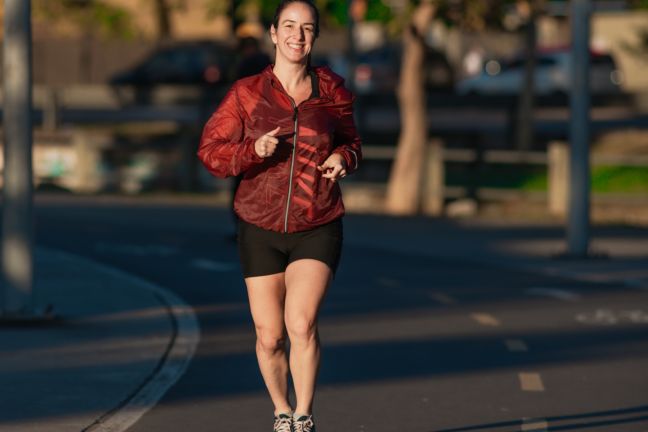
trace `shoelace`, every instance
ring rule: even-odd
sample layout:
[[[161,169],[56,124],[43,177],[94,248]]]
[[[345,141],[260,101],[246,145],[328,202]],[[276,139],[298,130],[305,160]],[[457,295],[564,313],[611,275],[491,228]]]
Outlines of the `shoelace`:
[[[291,426],[292,424],[292,419],[289,417],[276,417],[275,419],[273,432],[292,432]]]
[[[312,432],[314,427],[314,423],[310,417],[306,420],[300,421],[295,420],[293,424],[294,432]]]

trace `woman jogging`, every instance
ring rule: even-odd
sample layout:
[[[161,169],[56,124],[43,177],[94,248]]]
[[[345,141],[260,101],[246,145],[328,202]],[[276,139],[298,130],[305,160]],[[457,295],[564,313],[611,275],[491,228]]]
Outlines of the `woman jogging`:
[[[319,12],[309,0],[284,0],[277,8],[269,33],[276,49],[274,62],[261,73],[236,81],[204,128],[198,155],[211,174],[221,177],[243,174],[243,179],[236,194],[234,208],[240,219],[238,234],[239,253],[257,338],[256,351],[260,370],[274,405],[274,432],[315,432],[312,411],[320,354],[317,320],[319,307],[338,265],[342,244],[342,218],[344,210],[338,181],[357,169],[361,158],[360,142],[353,120],[352,95],[343,85],[343,80],[327,68],[310,67],[310,54],[319,31]],[[294,409],[289,400],[288,372],[292,375],[296,398]],[[291,343],[289,357],[285,351],[286,333]]]

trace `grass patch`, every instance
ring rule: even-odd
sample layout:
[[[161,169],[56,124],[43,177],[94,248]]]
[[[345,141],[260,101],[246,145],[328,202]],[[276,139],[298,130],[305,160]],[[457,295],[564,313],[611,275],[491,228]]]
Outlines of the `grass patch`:
[[[548,185],[546,167],[533,165],[529,166],[494,164],[484,166],[480,169],[464,165],[448,164],[446,172],[446,185],[451,186],[461,186],[468,187],[475,184],[480,187],[510,189],[518,189],[526,191],[547,191]],[[596,166],[591,169],[591,185],[593,193],[648,193],[648,167],[608,166]]]

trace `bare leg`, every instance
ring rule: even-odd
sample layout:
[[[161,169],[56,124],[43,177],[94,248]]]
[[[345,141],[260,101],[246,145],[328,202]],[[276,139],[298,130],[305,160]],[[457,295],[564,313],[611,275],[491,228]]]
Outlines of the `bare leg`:
[[[245,278],[246,282],[251,312],[254,321],[257,339],[256,346],[256,352],[260,370],[275,408],[275,415],[281,412],[292,412],[288,397],[288,364],[285,346],[284,303],[286,295],[285,278],[284,272],[271,275]]]
[[[287,267],[285,275],[286,287],[285,318],[286,325],[291,343],[290,360],[290,368],[293,379],[297,401],[295,412],[301,414],[310,414],[312,410],[313,400],[320,359],[320,351],[319,336],[317,330],[317,314],[327,289],[332,274],[330,269],[325,263],[311,259],[302,259],[292,263]]]

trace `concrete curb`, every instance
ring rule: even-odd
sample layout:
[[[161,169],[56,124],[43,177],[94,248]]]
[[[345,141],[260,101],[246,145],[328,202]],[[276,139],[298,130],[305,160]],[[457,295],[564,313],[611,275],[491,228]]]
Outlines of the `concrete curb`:
[[[125,399],[121,401],[113,408],[98,418],[91,424],[82,430],[82,432],[124,432],[131,426],[159,401],[164,394],[176,383],[186,370],[195,352],[200,340],[200,330],[197,318],[192,308],[180,298],[171,292],[161,287],[115,268],[89,259],[65,252],[53,251],[61,259],[72,259],[94,269],[95,271],[128,280],[130,284],[152,293],[165,308],[172,325],[172,334],[165,351],[152,372]]]

